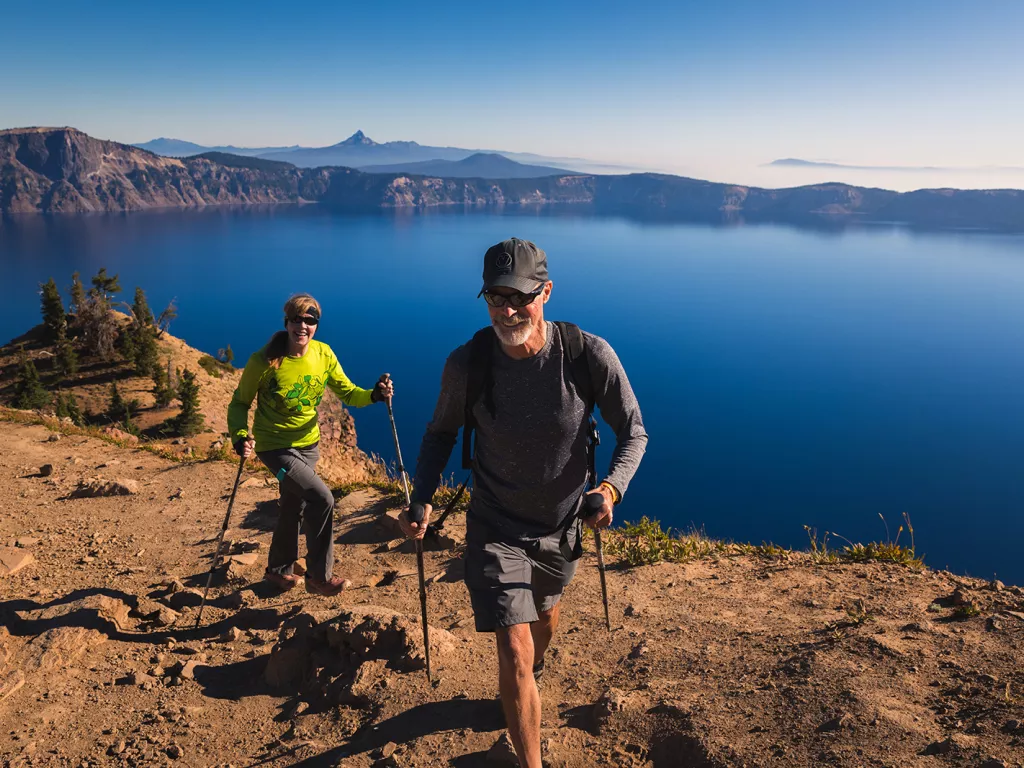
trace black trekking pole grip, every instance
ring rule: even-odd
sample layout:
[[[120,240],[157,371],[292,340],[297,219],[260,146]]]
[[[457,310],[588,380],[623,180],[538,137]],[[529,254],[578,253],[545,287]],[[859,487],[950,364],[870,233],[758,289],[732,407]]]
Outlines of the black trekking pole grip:
[[[586,498],[586,503],[589,513],[588,517],[600,512],[604,504],[604,498],[602,494],[587,493]]]
[[[408,515],[410,521],[418,524],[422,522],[425,516],[425,506],[418,502],[410,504]]]

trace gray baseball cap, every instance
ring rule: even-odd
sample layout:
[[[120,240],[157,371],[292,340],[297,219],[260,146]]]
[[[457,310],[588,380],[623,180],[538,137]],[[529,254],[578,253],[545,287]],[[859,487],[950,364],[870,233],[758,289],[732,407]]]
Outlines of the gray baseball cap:
[[[534,293],[541,285],[549,280],[546,254],[532,242],[515,238],[511,238],[490,247],[484,255],[483,286],[478,296],[495,287],[509,287],[524,293]]]

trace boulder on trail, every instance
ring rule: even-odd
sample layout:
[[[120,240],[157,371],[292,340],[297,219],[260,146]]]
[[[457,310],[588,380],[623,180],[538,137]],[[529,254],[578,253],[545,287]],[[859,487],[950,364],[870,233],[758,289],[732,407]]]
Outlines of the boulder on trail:
[[[21,570],[35,561],[35,557],[30,553],[21,548],[0,547],[0,578],[12,575]]]
[[[411,671],[425,668],[421,629],[417,618],[376,606],[360,606],[344,609],[338,614],[303,611],[289,618],[282,630],[281,639],[271,651],[263,677],[272,688],[294,690],[316,681],[329,686],[334,700],[352,706],[364,706],[379,687],[378,683],[389,675],[388,670]],[[432,661],[449,656],[455,648],[455,638],[442,628],[430,627]]]
[[[48,630],[35,638],[27,645],[23,654],[23,666],[24,670],[44,672],[64,669],[91,647],[104,643],[108,639],[105,635],[95,630],[77,626],[60,626]]]
[[[139,489],[136,481],[128,479],[108,480],[97,477],[80,480],[77,488],[70,493],[70,498],[86,498],[133,495],[138,493]]]
[[[120,600],[101,594],[94,594],[71,602],[54,604],[40,609],[17,611],[17,615],[24,621],[38,622],[43,626],[66,626],[73,623],[78,628],[93,628],[108,632],[112,629],[116,631],[122,631],[133,628],[134,623],[130,618],[131,607]]]

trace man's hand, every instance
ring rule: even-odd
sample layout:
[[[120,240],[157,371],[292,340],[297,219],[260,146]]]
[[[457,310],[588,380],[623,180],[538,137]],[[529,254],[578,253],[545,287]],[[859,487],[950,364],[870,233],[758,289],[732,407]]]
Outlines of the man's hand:
[[[394,386],[389,373],[383,373],[376,383],[371,394],[371,401],[378,402],[385,400],[389,401],[393,398],[394,392]]]
[[[250,458],[253,452],[255,441],[250,437],[238,439],[234,444],[234,449],[237,455],[244,460]]]
[[[423,539],[426,533],[431,514],[433,509],[431,504],[424,504],[424,519],[419,523],[414,523],[409,520],[409,508],[405,508],[398,518],[399,524],[404,534],[411,539]]]
[[[601,509],[590,517],[584,518],[584,522],[589,528],[594,529],[606,528],[612,524],[613,520],[613,498],[611,490],[606,486],[602,485],[595,489],[588,492],[587,496],[596,494],[602,497],[603,501]]]

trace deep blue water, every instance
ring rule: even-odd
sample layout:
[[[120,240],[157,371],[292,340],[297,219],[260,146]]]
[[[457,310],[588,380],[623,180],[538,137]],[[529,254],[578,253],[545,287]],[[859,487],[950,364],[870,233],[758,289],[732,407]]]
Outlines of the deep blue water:
[[[479,290],[481,255],[487,246],[510,235],[533,239],[548,252],[555,288],[546,316],[571,321],[608,339],[620,356],[641,403],[650,437],[648,454],[619,513],[619,519],[650,515],[676,527],[700,526],[714,537],[805,546],[805,524],[855,540],[884,539],[883,514],[894,533],[905,511],[915,524],[918,549],[930,565],[1024,584],[1024,563],[1019,555],[1024,519],[1024,236],[977,233],[917,233],[894,227],[821,228],[647,223],[568,212],[464,213],[347,216],[311,207],[158,212],[108,216],[20,217],[0,224],[0,257],[4,278],[0,338],[17,336],[39,320],[37,284],[53,275],[64,288],[75,269],[88,279],[101,265],[120,275],[126,298],[141,284],[156,311],[176,296],[180,314],[170,331],[207,352],[230,343],[240,363],[279,327],[280,306],[293,291],[311,291],[325,309],[317,338],[333,345],[350,377],[366,386],[385,369],[397,380],[395,410],[406,459],[412,465],[435,399],[445,356],[488,320]],[[388,458],[394,454],[384,408],[354,411],[361,446]],[[607,438],[599,461],[606,465],[611,440]]]

